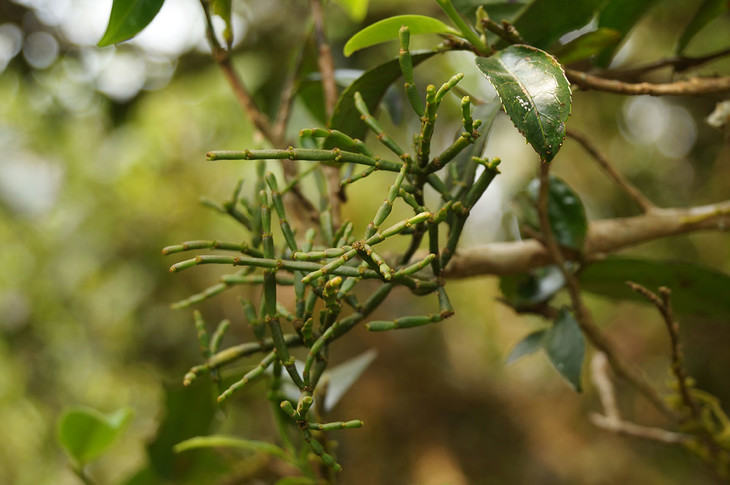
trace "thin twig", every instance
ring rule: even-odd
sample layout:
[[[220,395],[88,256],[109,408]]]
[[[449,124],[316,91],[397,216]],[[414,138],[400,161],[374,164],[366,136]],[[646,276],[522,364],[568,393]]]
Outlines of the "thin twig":
[[[324,95],[325,109],[328,118],[332,115],[337,101],[337,89],[334,71],[334,63],[330,46],[327,39],[325,25],[324,14],[320,0],[310,0],[310,7],[314,21],[316,39],[319,53],[318,58],[318,67],[320,72]],[[340,183],[340,167],[322,165],[327,181],[333,225],[335,229],[340,226],[341,214],[341,202],[345,200],[344,190]]]
[[[690,436],[666,430],[661,428],[649,427],[621,420],[615,420],[597,413],[591,413],[589,418],[593,424],[607,430],[617,434],[659,442],[667,444],[676,445],[686,444],[692,440]]]
[[[608,160],[588,139],[585,135],[568,127],[566,131],[567,136],[578,142],[581,146],[601,167],[632,200],[646,213],[656,208],[655,204],[647,198],[619,172],[614,168]]]
[[[650,83],[646,82],[636,83],[629,83],[613,79],[609,79],[572,69],[565,69],[566,75],[571,83],[585,90],[595,90],[627,95],[677,96],[696,96],[722,93],[730,90],[730,76],[720,77],[695,77],[684,80],[668,83]]]
[[[614,372],[628,381],[660,411],[669,418],[676,419],[676,412],[667,405],[658,392],[646,379],[640,370],[623,360],[613,342],[604,335],[595,323],[591,314],[583,301],[578,280],[573,273],[565,268],[565,259],[552,232],[547,211],[549,183],[549,172],[550,164],[542,163],[540,173],[540,186],[537,205],[541,228],[547,248],[553,260],[563,274],[570,297],[577,321],[588,340],[599,350],[605,353]]]
[[[675,72],[683,72],[693,68],[720,58],[730,55],[730,47],[704,56],[692,57],[681,56],[662,59],[632,68],[620,70],[608,70],[601,72],[601,77],[609,79],[618,79],[626,81],[630,80],[637,79],[650,72],[668,67],[672,67]]]

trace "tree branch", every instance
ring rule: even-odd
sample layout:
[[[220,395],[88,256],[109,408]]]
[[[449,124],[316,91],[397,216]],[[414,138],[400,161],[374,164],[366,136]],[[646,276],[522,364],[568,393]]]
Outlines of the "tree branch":
[[[680,56],[671,58],[662,59],[632,68],[620,70],[608,70],[601,72],[601,77],[609,79],[616,79],[626,81],[636,79],[650,72],[668,67],[672,67],[675,72],[682,72],[723,57],[730,55],[730,49],[725,49],[703,56],[693,57]]]
[[[675,235],[704,230],[726,231],[730,230],[730,200],[715,204],[685,208],[658,208],[640,216],[600,220],[590,223],[582,257],[586,261],[597,260],[622,249],[651,241]],[[448,278],[461,278],[480,275],[496,275],[522,273],[551,263],[552,259],[548,250],[538,240],[531,239],[523,241],[491,243],[458,250],[444,271],[444,276]],[[566,251],[565,256],[577,258],[578,254],[571,254]]]
[[[730,76],[722,77],[695,77],[670,83],[661,83],[657,84],[645,82],[637,83],[630,83],[612,79],[608,79],[581,71],[566,68],[566,76],[572,84],[586,90],[595,90],[628,95],[679,96],[696,96],[722,93],[730,90]]]

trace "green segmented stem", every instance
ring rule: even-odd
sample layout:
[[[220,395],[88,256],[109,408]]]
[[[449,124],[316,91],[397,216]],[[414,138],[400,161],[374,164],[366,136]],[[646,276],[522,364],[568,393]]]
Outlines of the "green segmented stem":
[[[276,360],[277,356],[276,351],[271,351],[256,367],[244,375],[240,380],[233,384],[221,394],[218,396],[217,401],[221,404],[231,397],[234,393],[253,381],[261,377],[266,369]]]
[[[435,256],[439,254],[439,227],[438,223],[430,222],[428,224],[429,244],[429,248],[430,254]],[[441,270],[439,258],[434,257],[431,263],[434,276],[439,277],[441,272]]]
[[[426,256],[426,257],[419,261],[410,265],[400,269],[393,274],[393,278],[397,279],[397,278],[408,275],[412,275],[420,271],[432,262],[436,258],[436,254],[430,254]]]
[[[322,250],[303,252],[296,252],[291,255],[292,259],[299,261],[317,261],[328,258],[334,258],[340,256],[352,248],[349,246],[341,246],[343,247],[330,248]]]
[[[347,221],[346,223],[342,225],[335,236],[336,242],[335,247],[342,247],[347,244],[351,238],[352,233],[354,225],[351,221]]]
[[[372,267],[381,274],[383,278],[387,281],[391,280],[394,272],[387,264],[384,259],[376,252],[373,249],[370,245],[364,243],[358,246],[358,251],[366,262],[368,263],[372,262]]]
[[[361,115],[361,118],[371,131],[375,133],[378,140],[400,158],[404,160],[411,157],[395,142],[395,140],[386,133],[385,133],[382,127],[370,113],[360,93],[355,91],[354,96],[354,103],[356,108]]]
[[[304,344],[309,347],[314,343],[313,330],[313,324],[314,322],[312,318],[308,318],[303,324],[300,330]]]
[[[207,332],[205,323],[200,312],[196,310],[193,312],[195,325],[197,333],[197,336],[200,346],[201,353],[204,359],[208,359],[211,357],[212,353],[210,349],[208,332]]]
[[[313,400],[312,396],[307,394],[307,395],[302,396],[298,402],[296,410],[297,416],[298,414],[298,419],[302,420],[306,419],[306,417],[314,401]]]
[[[355,278],[349,277],[344,280],[339,290],[338,289],[337,299],[340,300],[344,299],[352,290],[356,284],[358,280]]]
[[[459,30],[464,38],[483,55],[488,55],[492,53],[492,49],[487,45],[485,41],[478,36],[466,23],[456,9],[455,9],[450,0],[435,0]]]
[[[234,251],[256,257],[262,257],[263,253],[259,250],[250,246],[245,243],[238,244],[236,243],[212,240],[197,240],[195,241],[187,241],[180,244],[168,246],[162,249],[162,254],[165,255],[173,254],[187,251],[203,249],[216,249]]]
[[[298,251],[298,246],[294,234],[287,220],[285,209],[281,195],[278,189],[278,184],[275,175],[269,171],[265,177],[267,183],[271,191],[271,195],[276,212],[280,222],[281,230],[288,247],[292,251]]]
[[[320,459],[324,464],[336,472],[340,472],[342,470],[342,466],[337,463],[333,457],[326,452],[321,444],[313,437],[308,429],[303,429],[302,433],[305,440],[309,445],[311,449]]]
[[[387,197],[379,208],[373,220],[367,227],[365,237],[369,238],[376,232],[378,228],[386,219],[392,210],[393,204],[399,192],[405,177],[411,163],[409,158],[401,168],[396,179],[389,189]]]
[[[430,314],[423,316],[409,316],[387,321],[372,321],[366,324],[366,329],[373,332],[377,332],[390,330],[410,328],[421,326],[431,323],[440,322],[444,317],[440,314]]]
[[[214,161],[221,160],[255,160],[282,159],[312,161],[330,161],[340,163],[353,163],[368,166],[372,166],[382,170],[396,172],[400,171],[402,163],[380,159],[378,156],[372,157],[357,153],[345,151],[335,148],[330,150],[297,148],[290,147],[283,150],[277,149],[232,151],[213,151],[208,153],[208,160]]]
[[[458,73],[453,76],[445,83],[440,87],[435,96],[436,109],[438,106],[451,89],[463,79],[464,75],[463,73]]]
[[[430,146],[437,114],[436,113],[441,102],[445,96],[463,77],[463,73],[458,73],[441,86],[438,90],[432,85],[427,86],[426,103],[425,113],[422,117],[421,132],[417,140],[417,158],[419,167],[425,167],[429,161],[430,153]]]
[[[469,133],[473,133],[479,126],[474,127],[474,121],[471,114],[471,98],[468,96],[464,96],[461,101],[462,117],[462,122],[465,132]]]
[[[220,279],[227,284],[263,284],[263,275],[243,275],[235,272],[234,274],[224,275]],[[295,279],[287,276],[276,274],[276,284],[282,286],[290,286],[295,284]]]
[[[338,130],[319,128],[314,128],[310,129],[304,129],[300,131],[300,136],[305,136],[317,138],[323,138],[332,140],[333,144],[341,148],[344,147],[353,147],[357,152],[370,157],[374,157],[373,153],[362,140],[353,138]]]
[[[249,230],[251,230],[251,218],[238,210],[236,206],[238,201],[240,198],[240,193],[242,189],[243,179],[240,179],[236,186],[235,186],[231,200],[228,201],[220,205],[213,201],[205,197],[201,197],[200,201],[203,205],[212,209],[220,213],[229,215],[240,223]]]
[[[296,316],[289,311],[281,302],[277,301],[277,314],[281,317],[288,321],[292,322],[296,320]]]
[[[249,284],[254,285],[263,283],[263,275],[253,275],[247,274],[254,268],[245,268],[247,269],[231,274],[221,276],[221,282],[187,298],[171,304],[171,308],[175,310],[189,307],[211,298],[221,293],[232,286],[236,285]],[[276,279],[278,285],[289,286],[294,284],[295,279],[277,274]]]
[[[251,302],[242,298],[238,298],[243,307],[244,313],[251,327],[255,337],[259,342],[263,342],[266,328],[263,319],[258,317],[256,310]],[[262,278],[262,284],[263,282],[263,276]]]
[[[373,166],[364,170],[357,174],[346,179],[341,180],[340,183],[341,186],[345,186],[347,185],[363,179],[367,177],[378,170],[378,168]]]
[[[302,282],[308,283],[321,277],[328,274],[336,274],[334,271],[341,267],[354,256],[358,253],[355,249],[350,249],[337,258],[323,266],[321,266],[316,270],[309,273],[302,278]],[[354,269],[353,267],[348,269]],[[350,274],[349,276],[355,276]]]
[[[423,101],[418,93],[414,80],[412,60],[411,54],[409,50],[410,36],[410,32],[408,26],[401,26],[399,33],[400,46],[399,55],[399,63],[404,79],[404,85],[408,100],[416,114],[421,118],[424,113]]]
[[[453,307],[451,304],[445,289],[443,286],[439,288],[438,293],[439,310],[442,317],[445,318],[449,317],[454,314]]]
[[[230,287],[231,285],[224,282],[221,282],[187,298],[175,302],[170,305],[170,309],[177,310],[186,308],[199,303],[215,296],[221,293]]]
[[[468,132],[464,131],[458,139],[451,145],[447,148],[438,156],[433,158],[432,161],[427,164],[425,171],[428,173],[434,172],[443,167],[468,146],[476,141],[479,136],[478,131],[473,131]],[[480,124],[480,120],[476,120],[473,124],[478,128]]]
[[[210,340],[210,349],[213,354],[219,351],[222,340],[226,332],[229,329],[231,321],[227,319],[223,319],[219,324],[215,331]]]
[[[316,423],[308,423],[308,427],[311,429],[321,431],[334,431],[344,429],[354,429],[362,427],[365,423],[361,420],[353,420],[344,422],[343,421],[337,422],[333,422],[324,424]]]
[[[432,173],[427,176],[427,180],[428,184],[438,192],[441,196],[442,200],[447,201],[451,200],[452,197],[448,188],[442,180],[436,175],[436,174]]]

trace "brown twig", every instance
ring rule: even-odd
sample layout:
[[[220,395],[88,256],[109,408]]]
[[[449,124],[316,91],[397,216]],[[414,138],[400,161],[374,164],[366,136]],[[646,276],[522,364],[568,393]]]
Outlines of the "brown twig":
[[[314,21],[315,35],[319,52],[318,59],[318,67],[320,72],[324,95],[325,111],[328,117],[332,116],[337,100],[337,89],[334,71],[334,64],[331,49],[327,40],[323,10],[320,0],[310,0],[310,7]],[[343,189],[340,184],[340,167],[328,166],[324,165],[323,170],[327,180],[333,224],[335,228],[340,225],[341,215],[341,203],[345,198]]]
[[[650,72],[668,67],[672,67],[675,72],[683,72],[693,68],[720,58],[730,55],[730,47],[704,56],[692,57],[681,56],[662,59],[632,68],[620,70],[607,70],[601,72],[601,77],[609,79],[618,79],[626,81],[637,79]]]
[[[722,93],[730,90],[730,76],[722,77],[695,77],[684,80],[668,83],[650,83],[646,82],[636,83],[629,83],[613,79],[609,79],[572,69],[565,69],[566,76],[572,84],[586,90],[595,90],[619,94],[632,95],[673,96],[696,96]]]
[[[567,136],[578,142],[581,146],[601,167],[632,200],[641,208],[643,212],[649,212],[657,207],[647,198],[619,172],[615,169],[604,155],[596,149],[596,147],[589,141],[585,135],[568,127],[566,131]]]
[[[655,388],[647,381],[642,372],[621,358],[617,349],[612,341],[607,338],[594,322],[592,315],[584,303],[580,290],[580,285],[575,275],[565,268],[565,259],[551,229],[547,210],[549,185],[549,164],[542,163],[540,173],[540,186],[537,206],[541,229],[547,248],[552,259],[563,275],[575,314],[576,320],[587,339],[599,350],[605,353],[612,368],[616,374],[628,381],[648,400],[660,411],[669,418],[676,419],[676,414],[661,397]]]
[[[638,216],[626,218],[616,218],[590,222],[581,258],[585,261],[599,260],[622,249],[666,237],[704,230],[725,231],[730,230],[730,200],[715,204],[683,208],[659,208]],[[495,275],[523,273],[551,263],[552,259],[547,247],[533,239],[521,241],[488,243],[458,250],[445,269],[443,275],[448,278],[461,278],[482,275]],[[566,251],[566,257],[578,257]]]

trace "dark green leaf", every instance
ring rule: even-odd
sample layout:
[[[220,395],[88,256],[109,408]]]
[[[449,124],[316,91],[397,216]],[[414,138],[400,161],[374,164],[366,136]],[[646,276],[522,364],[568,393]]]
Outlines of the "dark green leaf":
[[[83,465],[92,461],[102,455],[120,435],[131,416],[131,412],[127,407],[108,415],[103,414],[94,409],[85,407],[73,407],[65,410],[59,419],[57,433],[60,444],[79,465]]]
[[[654,291],[661,286],[666,286],[672,290],[672,305],[676,312],[702,316],[730,322],[730,275],[701,265],[685,262],[662,261],[623,257],[614,257],[585,266],[579,274],[583,289],[597,294],[613,298],[633,300],[647,302],[644,298],[630,289],[624,282],[633,281]]]
[[[398,39],[399,35],[399,31],[402,26],[408,26],[410,31],[411,35],[434,33],[460,35],[460,32],[437,19],[430,17],[418,15],[402,15],[385,19],[368,26],[351,37],[344,46],[344,54],[347,58],[356,51],[361,49],[392,40]]]
[[[551,363],[573,388],[578,392],[582,392],[581,379],[582,366],[585,354],[585,339],[578,324],[570,312],[562,308],[553,326],[547,332],[543,341],[543,347]]]
[[[354,103],[354,92],[360,92],[369,110],[373,113],[379,105],[388,87],[402,75],[398,59],[394,59],[367,71],[344,91],[339,98],[329,124],[330,128],[339,130],[355,138],[363,139],[367,132],[367,127],[361,119]],[[412,57],[414,67],[434,55],[435,51],[414,53]]]
[[[580,251],[584,243],[588,225],[584,207],[578,195],[563,181],[559,178],[551,175],[550,180],[548,198],[548,214],[552,232],[559,245]],[[527,192],[533,204],[537,204],[540,183],[539,179],[533,179],[527,187]]]
[[[603,50],[616,45],[621,40],[621,34],[614,29],[602,28],[582,35],[560,47],[554,54],[560,61],[564,65],[571,64],[594,56]]]
[[[476,57],[476,65],[497,90],[505,110],[515,125],[533,147],[544,162],[549,162],[559,150],[565,137],[565,123],[570,115],[571,105],[571,93],[570,86],[559,63],[551,56],[543,51],[524,45],[515,45],[502,50],[490,57]]]
[[[598,16],[598,28],[609,28],[618,31],[623,39],[627,34],[657,0],[610,0],[600,12]],[[596,63],[600,66],[605,67],[609,65],[611,60],[617,49],[617,46],[606,48],[599,56]]]
[[[264,453],[284,459],[289,459],[285,451],[272,443],[221,435],[210,435],[190,438],[175,445],[173,450],[178,453],[194,449],[205,448],[237,448],[255,452]]]
[[[726,0],[705,0],[686,27],[679,40],[676,49],[676,54],[681,54],[695,35],[710,22],[721,15],[730,8],[730,3]]]
[[[589,23],[604,0],[535,0],[528,5],[512,23],[527,43],[536,47],[546,49],[550,47],[562,36],[567,33],[582,27]]]
[[[133,37],[146,27],[155,17],[164,3],[164,0],[114,0],[113,3],[109,21],[106,31],[97,45],[101,47],[121,42],[129,39]]]
[[[536,270],[529,274],[504,275],[500,279],[500,288],[506,301],[517,310],[525,309],[544,302],[548,300],[564,286],[565,282],[563,275],[557,266],[551,265]]]
[[[337,4],[341,6],[342,8],[350,18],[352,20],[357,23],[363,21],[367,13],[368,8],[369,0],[334,0]]]
[[[528,335],[516,345],[510,353],[506,360],[505,365],[508,365],[518,360],[522,357],[533,353],[542,348],[544,339],[547,331],[543,329],[533,332]]]

